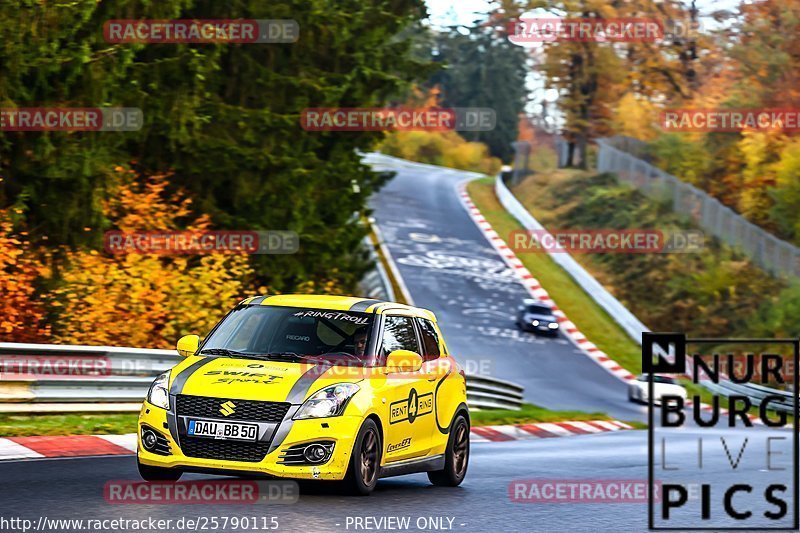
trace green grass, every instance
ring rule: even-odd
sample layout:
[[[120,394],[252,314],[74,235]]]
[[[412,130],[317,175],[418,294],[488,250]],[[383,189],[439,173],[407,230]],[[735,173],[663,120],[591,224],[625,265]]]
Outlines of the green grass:
[[[113,414],[109,413],[85,414],[0,415],[0,437],[11,437],[51,435],[87,435],[135,433],[138,413]],[[601,413],[588,413],[577,411],[553,411],[531,404],[523,404],[522,410],[492,410],[472,411],[470,415],[473,426],[550,422],[594,420],[611,420],[608,415]],[[627,422],[635,427],[643,426],[635,422]]]
[[[478,426],[519,424],[545,422],[580,421],[595,420],[613,420],[606,414],[597,412],[589,413],[578,411],[553,411],[533,404],[523,403],[521,410],[510,410],[498,409],[474,411],[470,411],[471,426]],[[637,422],[627,422],[633,427],[647,427]]]
[[[601,350],[628,370],[634,373],[639,373],[641,369],[641,347],[559,266],[545,253],[518,253],[517,255],[526,267],[548,292],[551,297],[583,334]],[[468,186],[468,191],[473,201],[496,232],[508,243],[512,231],[524,231],[523,227],[504,209],[497,199],[494,190],[494,178],[487,178],[471,182]]]
[[[28,415],[4,414],[0,415],[0,436],[4,437],[21,436],[55,435],[124,434],[136,432],[138,413],[94,413],[90,414],[52,414]]]

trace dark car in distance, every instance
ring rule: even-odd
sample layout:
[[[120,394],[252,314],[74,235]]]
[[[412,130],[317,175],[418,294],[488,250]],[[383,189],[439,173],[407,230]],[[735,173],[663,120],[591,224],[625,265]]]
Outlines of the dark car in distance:
[[[556,317],[553,312],[552,308],[547,304],[538,300],[525,300],[519,310],[516,317],[516,324],[522,331],[546,334],[552,336],[557,336],[559,331],[559,324]]]

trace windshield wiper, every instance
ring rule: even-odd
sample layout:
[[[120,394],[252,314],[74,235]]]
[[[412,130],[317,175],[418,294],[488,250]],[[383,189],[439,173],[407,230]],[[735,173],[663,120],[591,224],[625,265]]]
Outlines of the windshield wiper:
[[[266,360],[270,360],[296,362],[300,362],[306,360],[308,356],[300,355],[294,352],[275,352],[264,354],[263,353],[255,354],[240,352],[223,348],[212,348],[203,350],[199,353],[202,355],[207,355],[233,357]]]
[[[274,352],[263,355],[266,358],[272,360],[280,360],[294,362],[299,362],[305,360],[306,356],[299,355],[294,352]]]
[[[222,348],[212,348],[208,349],[204,349],[199,352],[200,355],[212,355],[232,357],[253,358],[259,358],[262,354],[249,354],[233,350]]]

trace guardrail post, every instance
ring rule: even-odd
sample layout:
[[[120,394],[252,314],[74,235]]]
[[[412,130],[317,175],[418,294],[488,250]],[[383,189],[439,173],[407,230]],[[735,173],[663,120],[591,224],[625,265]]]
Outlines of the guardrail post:
[[[531,144],[525,141],[512,142],[512,146],[515,151],[513,168],[512,173],[512,183],[515,185],[521,182],[522,178],[530,173],[529,164],[529,159],[531,151]]]

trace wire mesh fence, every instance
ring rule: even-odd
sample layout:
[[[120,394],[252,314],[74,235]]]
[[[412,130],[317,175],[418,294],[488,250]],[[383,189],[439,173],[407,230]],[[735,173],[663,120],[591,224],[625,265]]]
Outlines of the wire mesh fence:
[[[614,173],[623,181],[632,185],[648,196],[657,200],[671,202],[674,211],[687,217],[709,234],[738,249],[760,267],[776,276],[800,277],[800,248],[778,238],[743,218],[708,194],[685,182],[614,146],[612,139],[598,139],[597,171]],[[561,140],[557,144],[560,167],[565,164],[567,157],[567,143]]]

